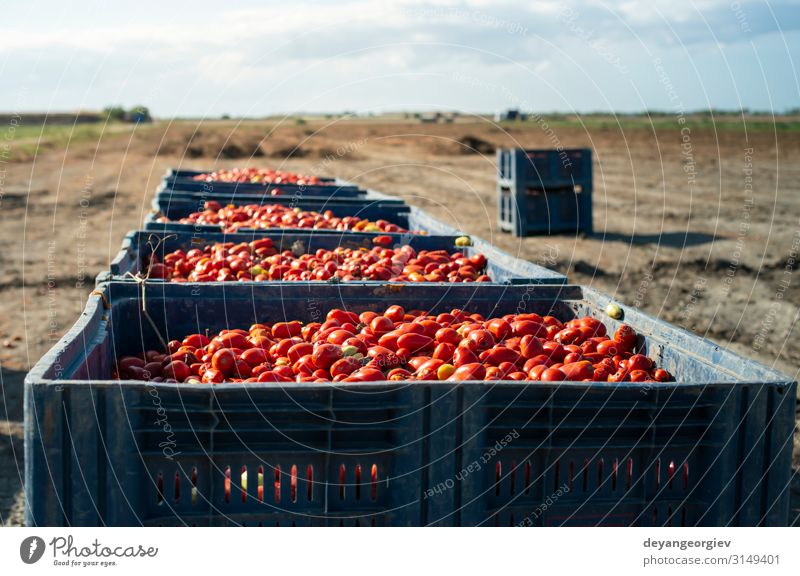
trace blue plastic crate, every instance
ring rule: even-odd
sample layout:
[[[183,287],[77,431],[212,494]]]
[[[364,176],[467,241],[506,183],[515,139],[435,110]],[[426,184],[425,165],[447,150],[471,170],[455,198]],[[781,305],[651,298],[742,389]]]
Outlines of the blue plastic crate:
[[[455,229],[443,223],[422,210],[413,206],[367,202],[364,206],[331,202],[299,202],[295,205],[302,209],[321,211],[330,210],[337,216],[357,215],[363,218],[373,220],[384,219],[407,230],[419,233],[452,236],[462,235]],[[218,233],[222,229],[217,226],[186,224],[175,222],[162,223],[157,221],[159,215],[163,214],[172,219],[179,219],[203,208],[203,203],[183,200],[162,204],[154,199],[152,212],[144,218],[144,230],[149,231],[178,232],[189,232],[197,234]],[[266,232],[270,229],[240,229],[240,232],[249,233]],[[343,231],[329,230],[316,230],[317,233],[341,234]],[[309,230],[285,228],[280,230],[305,232]],[[374,236],[372,232],[353,232],[358,234]]]
[[[352,195],[338,195],[326,194],[317,190],[299,189],[294,190],[282,189],[283,194],[275,196],[242,191],[189,192],[161,186],[156,192],[156,200],[163,204],[178,200],[209,201],[214,200],[224,204],[233,202],[240,203],[258,202],[265,198],[284,201],[282,203],[296,203],[300,201],[311,202],[334,202],[342,204],[362,204],[366,202],[379,202],[383,204],[405,204],[403,199],[372,191],[364,191],[364,194]]]
[[[26,517],[28,525],[511,525],[785,525],[788,520],[796,382],[774,370],[732,354],[710,342],[628,308],[624,319],[642,334],[641,349],[678,377],[675,383],[436,382],[355,384],[227,384],[212,386],[109,381],[114,356],[156,346],[155,332],[142,317],[140,286],[110,282],[98,288],[78,322],[27,376],[25,394]],[[155,284],[145,287],[148,310],[166,340],[206,327],[215,330],[286,319],[315,320],[335,306],[357,311],[384,309],[390,304],[441,311],[457,307],[492,315],[521,311],[552,312],[563,318],[587,314],[603,319],[611,330],[620,323],[603,316],[609,297],[580,286],[429,285],[201,285]],[[258,498],[258,467],[263,471],[264,497]],[[248,471],[244,498],[241,478]]]
[[[374,248],[371,237],[364,234],[341,232],[337,234],[309,232],[288,232],[272,230],[268,233],[206,234],[199,236],[189,233],[171,233],[132,231],[124,238],[121,250],[111,263],[109,271],[101,273],[97,278],[97,283],[112,280],[126,280],[126,274],[135,274],[143,270],[155,247],[161,261],[164,255],[179,249],[188,250],[219,242],[231,242],[235,244],[252,241],[256,238],[271,238],[279,251],[291,249],[299,242],[307,254],[319,249],[334,249],[340,246],[350,248]],[[566,282],[565,276],[532,263],[514,257],[509,254],[478,238],[470,238],[472,244],[467,247],[455,247],[456,236],[390,234],[392,241],[391,246],[407,244],[418,250],[447,250],[451,252],[462,251],[467,257],[481,252],[487,259],[487,273],[496,283],[528,283],[561,284]]]
[[[344,180],[331,178],[320,178],[324,184],[314,185],[301,185],[286,183],[280,184],[258,183],[246,183],[215,181],[207,182],[194,180],[194,177],[211,171],[180,170],[168,169],[162,181],[162,187],[184,192],[205,193],[246,193],[263,195],[269,194],[272,189],[279,188],[290,195],[299,194],[310,196],[317,196],[356,197],[365,195],[367,191],[350,182]]]
[[[497,149],[497,169],[498,223],[500,229],[520,237],[531,235],[564,232],[575,232],[592,233],[592,156],[591,149],[547,150]]]
[[[279,197],[265,197],[258,199],[235,199],[229,204],[238,205],[259,204],[257,205],[280,204],[294,207],[304,210],[323,212],[329,210],[336,216],[358,216],[365,219],[374,220],[383,219],[406,228],[403,224],[408,222],[409,207],[403,203],[387,202],[380,200],[363,200],[351,199],[347,202],[325,199],[292,201]],[[155,230],[179,232],[206,232],[220,231],[220,227],[203,225],[183,224],[175,222],[161,223],[157,222],[158,215],[164,215],[174,221],[204,209],[205,198],[192,199],[183,197],[167,198],[162,200],[157,197],[152,201],[152,212],[145,217],[144,224],[145,230]]]

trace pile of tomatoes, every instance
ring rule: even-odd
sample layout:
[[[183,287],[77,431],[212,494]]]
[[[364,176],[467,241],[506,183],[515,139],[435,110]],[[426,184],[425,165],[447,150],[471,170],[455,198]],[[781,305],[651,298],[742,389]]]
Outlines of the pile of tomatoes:
[[[222,206],[218,201],[206,201],[202,212],[195,212],[186,217],[179,219],[179,223],[185,224],[219,226],[226,232],[233,232],[240,228],[272,228],[323,229],[346,231],[396,233],[408,231],[397,225],[384,220],[371,221],[357,216],[336,216],[329,210],[322,213],[314,211],[306,211],[281,204],[259,205],[255,204]],[[171,222],[167,217],[159,217],[158,222]]]
[[[541,316],[535,313],[515,314],[489,319],[457,309],[436,316],[392,305],[381,314],[370,311],[358,314],[340,309],[330,310],[324,323],[291,321],[252,325],[249,329],[223,330],[212,337],[197,333],[169,342],[167,351],[150,350],[139,356],[124,356],[117,361],[115,376],[122,379],[215,384],[226,382],[346,382],[424,380],[494,380],[643,382],[672,380],[668,371],[656,367],[652,359],[636,352],[637,335],[631,327],[623,324],[609,338],[604,324],[595,318],[585,317],[562,322],[552,316]]]
[[[248,183],[279,184],[316,185],[322,185],[329,184],[329,182],[320,180],[317,176],[304,175],[291,172],[271,169],[243,168],[245,169],[236,168],[229,170],[220,170],[202,174],[195,176],[193,180],[208,182],[225,182]]]
[[[163,256],[163,262],[152,261],[149,267],[149,278],[169,279],[174,282],[253,281],[326,281],[335,278],[341,281],[367,280],[396,282],[487,282],[491,279],[483,272],[488,261],[482,253],[467,257],[461,252],[450,253],[445,250],[421,250],[417,252],[409,244],[393,248],[376,245],[371,250],[340,247],[333,250],[319,249],[312,253],[297,254],[291,250],[277,251],[271,239],[263,238],[247,243],[215,243],[185,251],[180,249]],[[377,244],[391,243],[392,238],[388,236],[377,236],[372,241]]]

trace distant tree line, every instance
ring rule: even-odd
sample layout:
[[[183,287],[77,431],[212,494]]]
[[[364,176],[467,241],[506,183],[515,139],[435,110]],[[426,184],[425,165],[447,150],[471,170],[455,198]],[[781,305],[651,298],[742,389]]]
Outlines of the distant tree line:
[[[103,112],[109,121],[113,121],[139,123],[152,122],[152,117],[148,108],[140,105],[131,108],[127,110],[121,106],[112,106],[104,108]]]

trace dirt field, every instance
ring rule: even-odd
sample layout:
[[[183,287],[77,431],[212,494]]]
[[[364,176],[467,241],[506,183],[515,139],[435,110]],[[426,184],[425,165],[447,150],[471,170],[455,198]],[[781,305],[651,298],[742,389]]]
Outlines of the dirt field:
[[[160,177],[169,166],[216,167],[267,165],[337,176],[399,196],[467,232],[484,237],[511,253],[568,274],[573,283],[588,284],[741,353],[797,377],[800,361],[797,322],[800,311],[800,280],[795,276],[800,248],[800,133],[794,125],[775,132],[762,124],[715,126],[706,121],[689,121],[683,133],[673,117],[651,126],[639,121],[617,126],[612,122],[555,122],[547,129],[536,122],[498,126],[483,120],[445,124],[337,120],[282,124],[249,122],[237,127],[233,122],[158,124],[134,130],[116,128],[98,140],[95,133],[71,143],[62,140],[35,150],[35,140],[11,138],[11,160],[0,165],[0,211],[3,225],[0,229],[0,355],[2,398],[0,406],[0,525],[21,523],[22,427],[22,381],[25,372],[76,319],[93,284],[95,275],[109,265],[127,231],[140,226]],[[590,146],[595,152],[594,235],[587,237],[560,236],[518,239],[498,231],[496,224],[494,146],[554,147],[558,143],[564,146]],[[797,436],[795,463],[800,464]]]

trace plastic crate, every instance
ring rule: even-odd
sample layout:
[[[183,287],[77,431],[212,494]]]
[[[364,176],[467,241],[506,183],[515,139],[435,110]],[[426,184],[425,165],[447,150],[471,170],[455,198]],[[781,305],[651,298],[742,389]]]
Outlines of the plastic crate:
[[[135,274],[143,270],[145,259],[150,256],[155,246],[162,260],[164,255],[181,248],[187,251],[210,243],[223,242],[242,243],[265,237],[271,238],[279,250],[291,249],[299,241],[308,253],[321,249],[333,249],[340,246],[351,248],[374,248],[371,237],[362,234],[342,232],[337,234],[309,232],[286,232],[273,230],[268,233],[254,234],[205,234],[200,237],[190,233],[163,233],[136,231],[129,233],[123,241],[121,250],[111,263],[109,271],[100,274],[97,278],[97,283],[112,280],[125,280],[126,273]],[[417,250],[435,250],[462,251],[468,256],[482,252],[487,258],[487,273],[496,283],[533,283],[562,284],[566,282],[565,276],[532,263],[514,257],[509,254],[478,238],[471,238],[472,246],[461,248],[455,246],[455,236],[391,234],[393,245],[409,244]]]
[[[575,232],[592,233],[592,156],[591,149],[547,150],[497,149],[497,167],[498,223],[500,228],[519,237],[558,232]]]
[[[628,308],[625,320],[642,334],[641,349],[678,377],[675,383],[438,382],[353,384],[229,384],[207,386],[108,381],[115,354],[134,353],[155,345],[155,334],[141,313],[140,285],[108,282],[91,297],[81,319],[31,371],[25,383],[26,520],[29,525],[489,525],[529,524],[542,525],[785,525],[788,520],[796,383],[776,371],[728,352],[710,342]],[[574,286],[317,285],[287,282],[281,285],[146,285],[146,307],[166,340],[206,327],[214,330],[285,319],[317,320],[331,307],[382,310],[392,303],[441,311],[457,307],[490,315],[521,311],[552,312],[563,318],[590,313],[614,329],[618,322],[603,316],[609,298],[591,289]],[[259,499],[256,479],[260,465],[264,474],[264,498]],[[249,476],[243,498],[241,476],[244,466]]]
[[[368,202],[363,206],[330,202],[299,202],[295,205],[302,209],[319,211],[330,210],[337,216],[355,215],[372,220],[384,219],[409,231],[448,236],[461,235],[457,230],[445,224],[418,208],[411,206]],[[189,201],[183,200],[162,204],[154,200],[152,212],[144,218],[144,230],[149,231],[178,232],[189,232],[197,234],[216,233],[222,231],[219,226],[184,224],[176,222],[157,222],[160,213],[172,219],[179,219],[202,209],[202,202]],[[239,232],[250,233],[273,231],[277,229],[239,229]],[[343,231],[331,230],[316,230],[317,233],[341,234]],[[283,228],[279,230],[305,232],[309,229]],[[357,234],[373,236],[377,233],[365,232],[352,232]]]
[[[331,178],[320,178],[324,184],[309,185],[258,183],[247,183],[214,181],[208,182],[193,180],[194,177],[211,171],[180,170],[168,169],[162,181],[162,187],[186,192],[205,193],[233,193],[268,194],[273,188],[279,188],[291,195],[298,193],[309,196],[323,196],[354,197],[366,195],[367,191],[352,183],[344,180]]]
[[[329,210],[336,216],[357,216],[371,220],[383,219],[406,228],[402,223],[407,222],[408,206],[401,203],[350,199],[349,203],[333,200],[311,200],[289,201],[285,198],[277,197],[265,197],[260,199],[235,199],[229,204],[238,205],[259,204],[257,205],[280,204],[298,208],[302,210],[310,210],[321,212]],[[172,220],[177,220],[195,212],[202,211],[205,199],[177,198],[161,199],[155,198],[152,203],[152,211],[145,217],[144,224],[145,230],[212,232],[221,230],[218,226],[183,224],[175,222],[161,223],[157,222],[158,215],[164,215]]]
[[[206,201],[215,200],[223,203],[240,202],[258,202],[265,199],[281,200],[285,203],[295,203],[300,201],[311,202],[334,202],[344,204],[371,202],[379,202],[383,204],[405,204],[403,199],[372,191],[366,191],[362,194],[354,195],[341,195],[325,194],[317,190],[299,189],[293,190],[283,189],[284,194],[276,196],[240,191],[188,192],[171,188],[160,187],[156,192],[156,200],[163,204],[172,201],[181,200]]]

